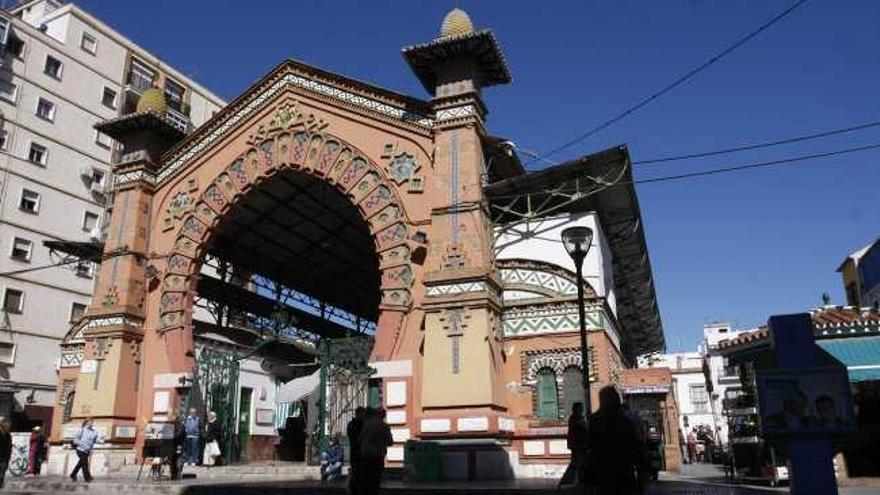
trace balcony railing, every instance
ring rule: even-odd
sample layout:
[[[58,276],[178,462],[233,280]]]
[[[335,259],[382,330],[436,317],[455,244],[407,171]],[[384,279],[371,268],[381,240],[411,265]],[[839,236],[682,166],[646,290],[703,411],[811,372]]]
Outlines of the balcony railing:
[[[135,71],[130,71],[127,80],[127,85],[139,93],[144,91],[154,86],[154,78],[142,73]]]
[[[167,122],[187,134],[192,131],[193,125],[188,117],[177,111],[169,107],[166,112],[166,122]]]

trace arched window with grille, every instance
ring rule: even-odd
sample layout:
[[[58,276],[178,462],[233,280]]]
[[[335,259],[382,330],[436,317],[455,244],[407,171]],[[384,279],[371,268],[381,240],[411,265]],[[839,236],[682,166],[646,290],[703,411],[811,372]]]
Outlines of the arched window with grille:
[[[567,417],[571,412],[573,404],[579,402],[584,403],[583,395],[582,378],[581,369],[576,366],[569,366],[563,371],[562,386],[563,408],[561,412],[563,417]]]
[[[550,420],[559,418],[558,398],[557,391],[556,376],[553,370],[549,368],[543,368],[538,371],[536,388],[537,392],[537,415],[539,419]]]
[[[66,423],[70,421],[72,416],[75,393],[74,391],[70,391],[66,396],[62,412],[62,423]]]

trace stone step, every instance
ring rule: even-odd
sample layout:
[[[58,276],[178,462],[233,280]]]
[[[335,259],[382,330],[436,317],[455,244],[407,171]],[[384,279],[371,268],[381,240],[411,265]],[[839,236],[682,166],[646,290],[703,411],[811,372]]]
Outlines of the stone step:
[[[289,479],[296,479],[311,480],[320,478],[320,468],[316,466],[311,466],[301,463],[284,463],[282,464],[250,464],[212,467],[198,466],[184,466],[184,473],[188,475],[194,475],[198,478],[204,479],[209,478],[223,478],[247,476],[262,476],[285,477]],[[141,466],[135,465],[126,465],[113,472],[112,477],[136,477]],[[144,465],[144,471],[148,473],[150,465]],[[164,466],[163,472],[168,473],[168,467]]]

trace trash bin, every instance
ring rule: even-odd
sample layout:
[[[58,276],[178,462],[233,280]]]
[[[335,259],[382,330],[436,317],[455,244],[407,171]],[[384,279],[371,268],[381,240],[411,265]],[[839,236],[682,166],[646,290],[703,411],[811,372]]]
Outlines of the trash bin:
[[[410,440],[406,442],[404,449],[404,477],[406,481],[417,481],[421,482],[438,481],[441,479],[441,454],[439,444],[435,442]]]

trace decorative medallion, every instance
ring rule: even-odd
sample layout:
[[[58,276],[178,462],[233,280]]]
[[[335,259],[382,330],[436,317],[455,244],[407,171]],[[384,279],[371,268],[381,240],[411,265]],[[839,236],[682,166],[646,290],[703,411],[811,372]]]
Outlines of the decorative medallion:
[[[407,153],[402,153],[391,160],[388,165],[388,169],[391,176],[397,185],[400,185],[409,180],[413,174],[418,170],[420,166],[418,161],[414,156]]]

